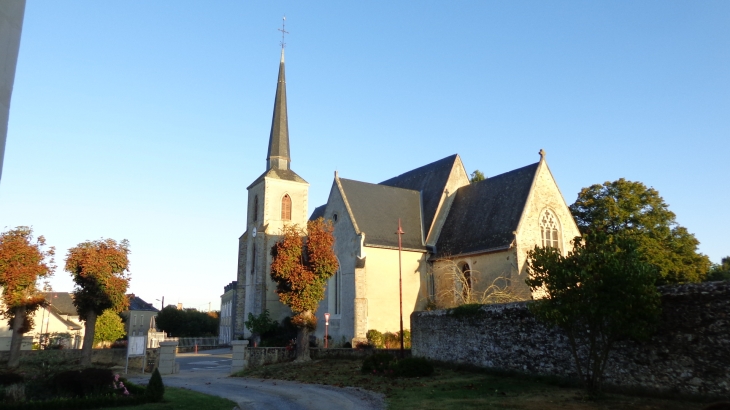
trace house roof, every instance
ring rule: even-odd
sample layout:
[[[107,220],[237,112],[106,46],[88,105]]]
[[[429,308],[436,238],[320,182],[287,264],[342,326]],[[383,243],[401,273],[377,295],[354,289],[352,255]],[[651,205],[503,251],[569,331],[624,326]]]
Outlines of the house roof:
[[[398,220],[400,217],[402,229],[405,233],[402,238],[403,249],[425,250],[421,218],[421,193],[415,190],[405,189],[384,185],[374,184],[340,178],[339,181],[343,191],[345,199],[351,210],[359,231],[365,233],[364,245],[392,247],[398,248],[398,237],[395,233],[398,226]]]
[[[395,177],[382,182],[379,184],[401,188],[420,191],[423,208],[423,231],[427,233],[432,224],[451,172],[459,155],[455,154],[412,170]]]
[[[78,316],[78,313],[74,304],[73,303],[73,295],[68,292],[43,292],[45,299],[53,309],[53,311],[57,312],[61,315]]]
[[[129,299],[129,306],[128,311],[149,311],[160,312],[153,305],[143,300],[134,294],[128,294],[127,296]]]
[[[311,215],[309,219],[310,221],[314,221],[320,217],[324,217],[324,215],[326,208],[327,204],[325,204],[315,208]]]
[[[508,247],[512,242],[527,200],[539,162],[538,162],[458,189],[448,215],[437,242],[436,249],[438,257],[446,257],[504,247]]]
[[[262,174],[252,183],[246,188],[249,189],[265,179],[266,178],[270,178],[290,181],[302,183],[308,183],[293,171],[289,169],[285,169],[271,168],[266,171]]]

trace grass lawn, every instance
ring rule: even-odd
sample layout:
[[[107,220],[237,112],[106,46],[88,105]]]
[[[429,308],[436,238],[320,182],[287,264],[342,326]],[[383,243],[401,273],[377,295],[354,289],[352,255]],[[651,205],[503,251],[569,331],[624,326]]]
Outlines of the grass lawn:
[[[607,394],[598,399],[588,397],[582,390],[572,387],[561,387],[553,384],[524,377],[497,376],[488,373],[437,367],[433,376],[422,378],[390,378],[360,373],[361,360],[319,360],[306,364],[282,363],[247,370],[237,374],[244,377],[287,380],[341,386],[350,386],[383,393],[387,396],[388,409],[432,409],[437,410],[500,409],[530,409],[607,410],[700,410],[707,404],[673,399],[663,399]]]
[[[209,410],[230,410],[238,404],[230,400],[188,390],[170,387],[165,386],[165,390],[164,401],[159,403],[150,403],[138,406],[118,407],[109,408],[116,410],[198,410],[202,409]]]

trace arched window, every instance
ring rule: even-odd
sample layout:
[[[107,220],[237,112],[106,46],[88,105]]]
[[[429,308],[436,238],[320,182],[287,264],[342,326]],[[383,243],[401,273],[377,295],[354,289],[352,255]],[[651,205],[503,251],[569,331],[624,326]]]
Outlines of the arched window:
[[[540,215],[540,224],[542,243],[542,247],[551,247],[561,249],[560,243],[561,233],[558,219],[552,211],[547,209]]]
[[[252,217],[253,222],[255,222],[257,221],[258,213],[258,197],[256,196],[254,197],[253,212],[253,219]]]
[[[282,197],[281,215],[281,219],[284,220],[291,220],[291,199],[288,194],[285,194],[283,198]]]
[[[471,271],[470,266],[466,263],[462,263],[459,267],[462,277],[462,297],[465,303],[469,303],[472,285]]]
[[[334,314],[341,314],[341,272],[339,268],[334,276]]]

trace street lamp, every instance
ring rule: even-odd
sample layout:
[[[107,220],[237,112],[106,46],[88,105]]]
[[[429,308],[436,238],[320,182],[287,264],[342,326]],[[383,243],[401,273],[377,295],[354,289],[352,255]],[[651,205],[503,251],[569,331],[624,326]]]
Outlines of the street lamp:
[[[324,314],[325,318],[325,348],[328,348],[328,329],[330,314],[328,313],[326,313]]]

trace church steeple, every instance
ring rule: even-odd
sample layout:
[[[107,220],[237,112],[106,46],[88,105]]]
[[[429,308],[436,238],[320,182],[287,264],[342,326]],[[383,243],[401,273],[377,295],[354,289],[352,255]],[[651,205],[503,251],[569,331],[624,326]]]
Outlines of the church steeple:
[[[286,96],[284,48],[282,47],[279,71],[272,122],[267,159],[267,170],[274,168],[286,170],[290,169],[289,139]]]

